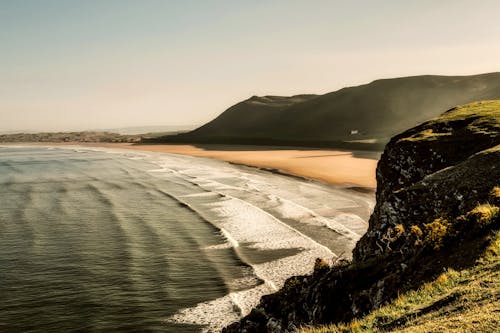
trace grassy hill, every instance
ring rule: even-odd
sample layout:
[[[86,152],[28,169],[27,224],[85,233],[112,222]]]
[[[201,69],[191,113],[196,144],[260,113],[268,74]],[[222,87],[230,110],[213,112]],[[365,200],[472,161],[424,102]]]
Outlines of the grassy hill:
[[[417,290],[401,294],[396,300],[374,311],[365,317],[341,324],[305,328],[302,333],[335,333],[404,332],[410,333],[427,332],[495,332],[500,326],[500,236],[497,232],[495,239],[486,251],[482,258],[478,260],[476,265],[471,268],[458,271],[450,269],[443,273],[433,281],[425,284]]]
[[[260,97],[254,96],[229,108],[215,119],[193,131],[173,136],[162,137],[159,141],[174,142],[259,144],[279,144],[320,146],[337,145],[342,141],[370,142],[385,142],[393,135],[436,116],[453,106],[478,100],[495,99],[500,98],[500,72],[470,76],[419,76],[377,80],[368,84],[345,88],[323,95],[300,95],[289,97],[270,96]]]

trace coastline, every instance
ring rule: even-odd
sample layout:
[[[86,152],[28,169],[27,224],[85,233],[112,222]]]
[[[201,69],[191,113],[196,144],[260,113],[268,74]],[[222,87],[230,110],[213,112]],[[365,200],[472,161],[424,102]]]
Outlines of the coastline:
[[[324,182],[311,183],[309,174],[292,176],[279,170],[267,166],[266,161],[256,160],[262,167],[234,167],[243,163],[210,161],[210,156],[199,156],[201,161],[196,161],[193,154],[176,154],[172,149],[187,149],[179,146],[154,146],[155,150],[139,145],[80,143],[35,143],[13,144],[9,146],[52,147],[66,148],[78,153],[82,150],[109,151],[130,160],[144,159],[148,161],[147,172],[159,176],[152,189],[157,191],[162,199],[165,195],[187,208],[204,221],[220,231],[220,236],[227,242],[203,248],[205,254],[212,256],[224,249],[233,248],[237,258],[248,267],[250,274],[235,280],[224,280],[229,287],[228,293],[218,298],[197,303],[178,310],[163,320],[170,325],[204,325],[216,331],[239,319],[257,305],[260,298],[281,288],[288,277],[312,273],[314,258],[323,258],[328,262],[338,257],[350,257],[350,253],[356,242],[366,230],[368,217],[373,207],[373,192],[366,194],[349,191],[354,187],[330,186]],[[269,158],[279,155],[284,162],[283,156],[300,161],[330,158],[354,159],[353,153],[318,150],[297,151],[289,148],[260,151],[255,147],[231,147],[226,158],[251,153]],[[167,179],[183,187],[179,190],[172,186],[161,186],[159,181]],[[244,281],[264,281],[249,288],[238,288]],[[226,151],[212,149],[206,153]],[[223,157],[213,159],[227,161]],[[260,172],[252,168],[257,168],[267,172]],[[130,175],[124,178],[131,181]]]
[[[376,185],[375,171],[378,161],[376,152],[350,151],[307,148],[246,146],[220,145],[166,145],[161,144],[149,145],[136,145],[128,143],[93,143],[69,142],[67,143],[46,143],[53,145],[76,145],[96,147],[115,148],[175,154],[216,159],[234,164],[257,168],[268,171],[292,176],[322,181],[330,184],[347,185],[354,187],[375,189]]]

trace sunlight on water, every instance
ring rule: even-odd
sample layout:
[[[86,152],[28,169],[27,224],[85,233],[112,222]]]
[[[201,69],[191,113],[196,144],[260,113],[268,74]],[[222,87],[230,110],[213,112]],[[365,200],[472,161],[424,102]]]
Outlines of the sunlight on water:
[[[366,228],[366,220],[373,206],[373,196],[343,189],[209,160],[154,153],[146,154],[112,150],[72,147],[49,149],[43,147],[21,148],[0,148],[0,331],[25,331],[42,332],[55,331],[192,332],[217,330],[248,312],[261,296],[279,288],[288,276],[310,272],[315,257],[330,259],[343,252],[349,252]]]

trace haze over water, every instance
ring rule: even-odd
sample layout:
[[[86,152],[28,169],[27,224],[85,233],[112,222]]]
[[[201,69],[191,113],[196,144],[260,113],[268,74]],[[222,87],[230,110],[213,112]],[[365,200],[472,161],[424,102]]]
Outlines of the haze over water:
[[[78,148],[8,147],[0,149],[0,254],[0,331],[48,332],[53,331],[190,332],[216,330],[249,311],[262,294],[273,292],[289,276],[309,272],[316,257],[331,258],[350,249],[366,229],[366,220],[373,206],[373,195],[215,161],[164,154],[123,152],[118,150],[93,150]]]

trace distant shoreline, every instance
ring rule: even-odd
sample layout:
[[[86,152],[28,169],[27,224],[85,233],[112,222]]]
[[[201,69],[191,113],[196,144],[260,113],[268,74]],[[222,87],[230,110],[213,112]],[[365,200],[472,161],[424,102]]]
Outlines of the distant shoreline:
[[[76,142],[56,143],[45,142],[41,143],[12,143],[12,145],[77,145],[81,146],[113,148],[176,154],[217,159],[235,164],[254,167],[276,173],[322,181],[330,184],[345,185],[363,191],[369,191],[376,188],[375,171],[379,156],[379,152],[367,151],[352,151],[333,149],[320,149],[293,147],[253,146],[229,145],[178,145],[158,144],[148,145],[144,144],[136,145],[129,143],[88,143]]]

